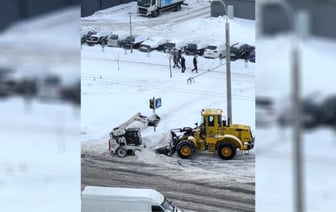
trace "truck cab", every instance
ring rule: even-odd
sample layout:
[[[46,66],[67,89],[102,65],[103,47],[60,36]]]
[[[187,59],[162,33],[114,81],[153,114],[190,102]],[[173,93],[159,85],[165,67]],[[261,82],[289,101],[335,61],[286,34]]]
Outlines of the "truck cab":
[[[177,11],[181,9],[181,5],[184,4],[184,0],[137,0],[138,10],[138,14],[142,15],[143,16],[151,16],[155,17],[159,16],[162,11],[167,10],[173,10]]]

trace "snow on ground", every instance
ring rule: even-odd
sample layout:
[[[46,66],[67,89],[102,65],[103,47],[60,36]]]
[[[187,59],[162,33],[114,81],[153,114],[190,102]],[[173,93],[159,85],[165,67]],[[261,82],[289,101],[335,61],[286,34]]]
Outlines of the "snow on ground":
[[[291,129],[282,129],[275,126],[268,129],[257,129],[256,158],[256,211],[294,211],[294,173],[293,162],[294,158],[293,147],[293,133]],[[304,131],[302,139],[302,148],[304,156],[304,185],[305,211],[334,211],[333,204],[336,197],[334,191],[336,187],[334,179],[336,165],[332,162],[336,159],[336,142],[335,138],[336,132],[331,129],[325,128],[319,128],[314,130]],[[258,52],[258,58],[262,58],[262,62],[257,64],[257,72],[256,91],[257,95],[267,95],[274,98],[278,108],[289,104],[288,100],[291,92],[290,51],[291,46],[287,35],[269,38],[261,38],[257,40]],[[335,75],[333,67],[335,67],[334,56],[336,49],[335,41],[325,40],[318,38],[312,38],[300,43],[301,55],[301,68],[302,95],[305,96],[315,91],[320,91],[324,93],[334,94],[336,89],[334,81]]]
[[[47,100],[43,101],[39,99],[26,100],[20,97],[0,98],[1,117],[0,122],[0,143],[1,147],[0,154],[0,211],[19,211],[32,209],[37,212],[54,211],[80,211],[80,144],[79,140],[80,128],[80,110],[72,105],[55,100]],[[32,72],[39,76],[49,72],[57,73],[61,76],[65,83],[79,76],[78,36],[79,32],[78,20],[79,14],[78,8],[70,8],[33,19],[23,21],[14,25],[0,35],[0,61],[1,65],[12,67],[23,72]]]
[[[24,208],[34,208],[34,211],[79,211],[80,207],[80,196],[78,196],[80,176],[80,168],[79,157],[80,153],[79,136],[79,110],[70,105],[62,103],[48,103],[34,100],[29,104],[20,98],[13,97],[0,101],[0,107],[3,112],[1,117],[0,126],[0,132],[1,136],[0,143],[3,148],[0,155],[0,204],[1,211],[20,211]]]
[[[192,161],[180,160],[177,155],[170,157],[155,154],[154,149],[158,146],[167,144],[169,140],[169,129],[188,126],[193,127],[195,123],[200,121],[200,111],[206,107],[223,108],[226,112],[226,69],[225,62],[218,59],[206,59],[202,57],[198,57],[199,74],[191,73],[192,65],[192,56],[185,56],[187,69],[185,73],[181,73],[180,69],[172,69],[172,77],[170,77],[169,60],[167,55],[161,52],[154,51],[149,54],[135,50],[131,53],[122,49],[96,46],[92,47],[83,45],[81,57],[82,79],[81,132],[82,150],[94,151],[98,154],[106,153],[109,132],[115,127],[121,124],[136,113],[140,112],[144,115],[149,115],[153,112],[149,108],[149,99],[153,97],[162,97],[162,106],[155,111],[162,118],[155,132],[151,127],[142,132],[143,142],[148,146],[136,155],[138,160],[148,163],[159,163],[163,166],[179,168],[183,165],[185,174],[196,179],[208,178],[233,179],[243,182],[254,182],[254,149],[247,155],[238,153],[233,161],[223,161],[216,155],[210,155],[206,153],[198,153]],[[193,37],[210,42],[217,38],[225,42],[224,31],[225,18],[209,18],[210,10],[209,4],[209,12],[202,17],[186,19],[173,25],[169,23],[144,27],[147,19],[147,24],[155,19],[140,17],[136,17],[132,27],[143,34],[185,39]],[[244,61],[239,60],[231,63],[232,76],[233,122],[248,125],[254,130],[255,110],[255,64],[250,63],[246,65]],[[230,22],[232,27],[231,40],[254,44],[254,22],[235,19]],[[109,29],[113,31],[121,20],[114,17],[122,16],[117,12],[109,13],[109,10],[101,11],[90,17],[82,19],[82,25],[90,26],[90,19],[93,27],[98,22],[101,29]],[[174,18],[178,13],[171,12],[158,17],[156,21],[161,20],[168,20],[168,16]],[[126,14],[129,9],[134,7],[133,3],[126,7],[123,5],[119,11]],[[195,2],[189,6],[194,9],[201,7]],[[193,83],[187,83],[190,78],[194,79]],[[129,28],[124,28],[124,32],[128,32]],[[184,14],[183,10],[178,14]],[[198,29],[202,26],[202,30]]]

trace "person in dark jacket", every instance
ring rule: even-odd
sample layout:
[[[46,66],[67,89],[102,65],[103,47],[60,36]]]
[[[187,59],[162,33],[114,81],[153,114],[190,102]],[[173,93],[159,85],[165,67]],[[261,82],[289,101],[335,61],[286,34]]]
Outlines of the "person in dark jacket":
[[[184,73],[186,69],[185,63],[185,59],[182,55],[181,60],[181,65],[182,69],[181,72]]]
[[[178,51],[178,61],[181,65],[182,52],[180,48]]]
[[[198,73],[197,62],[197,55],[195,55],[193,59],[193,63],[194,67],[191,71],[191,72],[196,71],[196,73]]]

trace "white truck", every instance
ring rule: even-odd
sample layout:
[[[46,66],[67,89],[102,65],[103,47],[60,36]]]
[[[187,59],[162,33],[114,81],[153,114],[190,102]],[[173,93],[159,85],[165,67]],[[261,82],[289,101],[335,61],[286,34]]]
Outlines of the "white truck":
[[[157,17],[162,11],[167,10],[172,10],[179,11],[181,8],[181,4],[186,5],[188,4],[184,3],[184,0],[137,0],[138,10],[138,14],[144,16],[150,16]]]
[[[184,212],[175,206],[170,201],[157,191],[152,189],[125,188],[113,187],[89,186],[86,186],[82,194],[82,203],[81,212],[155,212]]]

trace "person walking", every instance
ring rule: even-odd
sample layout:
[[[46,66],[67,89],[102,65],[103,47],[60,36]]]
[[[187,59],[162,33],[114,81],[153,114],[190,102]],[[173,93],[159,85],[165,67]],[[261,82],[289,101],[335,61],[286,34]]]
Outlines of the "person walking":
[[[181,60],[181,68],[182,68],[181,72],[184,73],[186,69],[185,63],[185,59],[182,55]]]
[[[193,65],[194,67],[191,71],[191,72],[196,71],[196,73],[198,73],[197,62],[197,55],[195,55],[193,59]]]
[[[174,64],[173,68],[178,67],[176,68],[180,68],[179,64],[177,63],[179,63],[178,56],[178,52],[174,47],[173,54],[173,60]]]
[[[180,63],[181,65],[182,52],[180,48],[178,51],[178,63]]]

